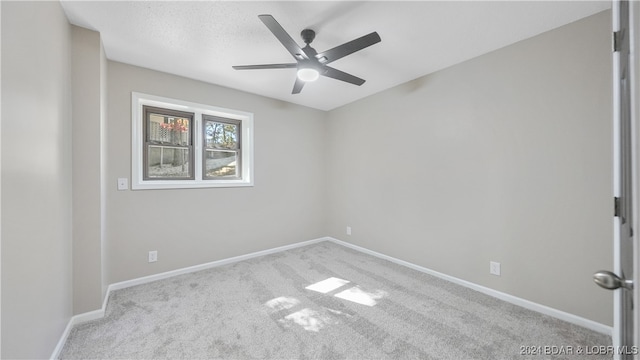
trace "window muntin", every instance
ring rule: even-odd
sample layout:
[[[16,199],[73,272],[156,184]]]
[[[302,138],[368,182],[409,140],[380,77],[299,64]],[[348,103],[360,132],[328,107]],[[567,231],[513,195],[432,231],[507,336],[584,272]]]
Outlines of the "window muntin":
[[[241,120],[228,119],[207,115],[203,115],[204,130],[203,133],[204,138],[203,157],[203,175],[204,179],[236,179],[242,177],[241,172],[241,131]]]
[[[144,159],[143,180],[152,180],[194,179],[194,165],[193,138],[193,124],[194,114],[186,112],[147,106],[143,106],[145,143],[144,148]]]

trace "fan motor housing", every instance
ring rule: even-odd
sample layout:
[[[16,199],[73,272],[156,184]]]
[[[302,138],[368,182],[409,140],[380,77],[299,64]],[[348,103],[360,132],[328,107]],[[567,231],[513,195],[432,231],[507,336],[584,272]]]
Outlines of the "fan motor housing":
[[[314,40],[315,36],[315,31],[310,29],[305,29],[301,31],[301,36],[303,40],[306,44],[309,44]]]

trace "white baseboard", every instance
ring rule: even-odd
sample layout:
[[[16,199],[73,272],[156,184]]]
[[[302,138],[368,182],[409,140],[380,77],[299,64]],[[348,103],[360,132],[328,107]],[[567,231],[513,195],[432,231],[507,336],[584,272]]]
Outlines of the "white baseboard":
[[[524,308],[557,318],[564,321],[607,335],[611,336],[613,331],[612,327],[572,314],[543,305],[502,292],[451,276],[405,261],[386,255],[340,240],[329,237],[329,241],[382,259],[440,278],[485,294]]]
[[[280,252],[321,242],[328,241],[416,270],[457,284],[483,293],[510,303],[547,315],[611,336],[612,332],[612,327],[562,311],[489,288],[454,277],[405,261],[386,255],[340,240],[330,237],[324,237],[260,251],[207,263],[161,273],[125,281],[112,284],[108,286],[101,309],[76,315],[71,318],[50,358],[57,360],[72,328],[76,325],[93,320],[104,318],[110,293],[114,291],[176,276],[208,269]]]
[[[105,312],[104,307],[101,309],[81,314],[73,316],[68,323],[66,327],[51,356],[51,359],[57,359],[71,331],[75,325],[79,324],[104,317]]]
[[[191,273],[242,261],[258,257],[272,254],[313,244],[324,241],[331,241],[329,237],[324,237],[274,248],[251,253],[202,264],[161,273],[116,283],[109,285],[106,292],[101,309],[76,315],[71,318],[50,358],[53,360],[58,358],[72,328],[76,325],[93,320],[104,318],[110,293],[113,291],[164,279],[184,274]]]
[[[110,291],[117,290],[151,282],[176,276],[208,269],[238,262],[258,257],[276,253],[325,241],[329,241],[331,239],[325,237],[301,242],[256,252],[202,264],[161,273],[121,282],[116,283],[109,285],[107,292],[107,298]]]

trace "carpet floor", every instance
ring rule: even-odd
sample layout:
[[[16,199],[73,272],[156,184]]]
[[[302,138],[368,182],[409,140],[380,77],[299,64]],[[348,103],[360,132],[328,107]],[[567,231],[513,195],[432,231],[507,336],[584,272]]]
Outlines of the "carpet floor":
[[[59,359],[514,359],[585,358],[578,351],[587,347],[612,345],[610,337],[497,299],[449,282],[330,242],[323,242],[244,261],[111,292],[104,318],[73,327]]]

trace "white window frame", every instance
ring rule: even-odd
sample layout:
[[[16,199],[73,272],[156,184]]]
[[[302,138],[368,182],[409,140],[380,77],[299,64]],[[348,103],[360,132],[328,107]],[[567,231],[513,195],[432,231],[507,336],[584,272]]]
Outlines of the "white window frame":
[[[253,114],[245,112],[152,95],[135,92],[132,92],[132,190],[151,189],[173,189],[196,188],[229,187],[240,187],[253,186]],[[144,141],[143,124],[145,120],[143,116],[143,106],[150,106],[194,113],[194,125],[193,146],[195,158],[194,164],[195,180],[143,180],[143,155]],[[241,121],[241,168],[241,179],[214,179],[204,180],[203,175],[203,114]]]

